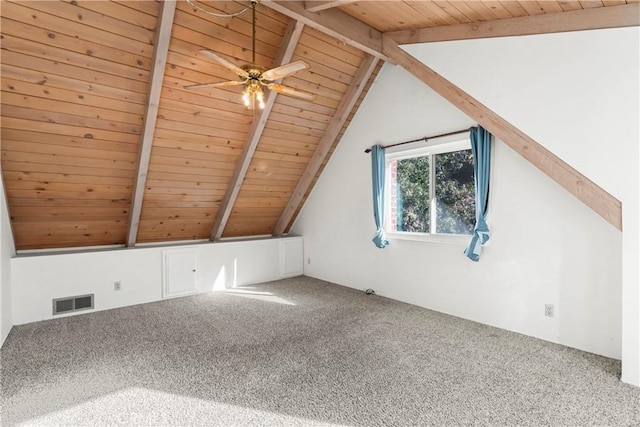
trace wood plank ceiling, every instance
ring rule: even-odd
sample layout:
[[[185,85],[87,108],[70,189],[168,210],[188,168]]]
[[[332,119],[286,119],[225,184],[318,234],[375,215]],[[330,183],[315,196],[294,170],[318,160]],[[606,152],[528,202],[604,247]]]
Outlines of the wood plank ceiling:
[[[290,60],[303,59],[311,69],[284,79],[284,84],[318,95],[314,103],[280,95],[275,97],[271,108],[264,116],[243,107],[239,88],[183,89],[187,84],[236,79],[235,74],[199,53],[199,49],[210,49],[238,64],[251,63],[251,15],[249,11],[228,19],[201,12],[183,0],[171,5],[172,23],[167,52],[161,52],[157,31],[168,6],[155,1],[2,1],[1,6],[1,133],[2,174],[17,250],[112,245],[278,234],[288,229],[370,87],[382,63],[369,54],[307,25],[298,24]],[[556,13],[628,3],[626,1],[360,1],[305,2],[309,13],[318,14],[331,7],[383,33]],[[266,68],[275,67],[297,23],[265,3],[257,5],[257,27],[256,62]],[[231,13],[245,8],[247,1],[198,1],[201,6],[214,13]],[[140,155],[145,137],[149,140],[148,168],[141,168]],[[159,103],[149,102],[153,79],[158,80]],[[134,192],[137,176],[143,184],[139,193]],[[145,120],[155,125],[145,131]]]

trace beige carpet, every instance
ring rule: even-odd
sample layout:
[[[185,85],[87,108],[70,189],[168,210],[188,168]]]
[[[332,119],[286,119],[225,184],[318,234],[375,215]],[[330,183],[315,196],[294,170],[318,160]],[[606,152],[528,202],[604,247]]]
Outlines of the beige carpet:
[[[188,297],[14,327],[1,352],[2,374],[2,425],[200,425],[204,426],[337,425],[380,426],[440,425],[613,425],[640,426],[640,389],[619,383],[620,362],[408,305],[305,277],[300,277],[217,293]]]

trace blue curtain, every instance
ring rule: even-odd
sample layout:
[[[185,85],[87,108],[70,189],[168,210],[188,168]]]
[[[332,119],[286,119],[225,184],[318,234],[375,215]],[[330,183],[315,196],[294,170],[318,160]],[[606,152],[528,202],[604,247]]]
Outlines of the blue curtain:
[[[372,176],[373,198],[373,208],[375,224],[377,229],[375,237],[373,239],[374,244],[379,248],[384,248],[389,244],[384,229],[384,213],[385,167],[385,151],[381,146],[377,145],[372,147],[371,155],[372,163]]]
[[[473,261],[478,261],[481,253],[481,246],[485,244],[489,239],[490,235],[486,220],[488,208],[489,194],[490,164],[492,134],[480,126],[470,128],[470,138],[474,164],[475,189],[476,193],[476,222],[471,240],[464,253],[467,257]]]

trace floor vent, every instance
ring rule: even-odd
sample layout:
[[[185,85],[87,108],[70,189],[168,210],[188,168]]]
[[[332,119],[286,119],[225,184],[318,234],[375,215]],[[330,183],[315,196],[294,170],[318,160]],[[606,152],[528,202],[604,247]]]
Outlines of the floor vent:
[[[85,295],[63,298],[53,299],[53,315],[61,314],[66,313],[84,310],[93,309],[94,307],[94,294],[88,294],[90,295]]]

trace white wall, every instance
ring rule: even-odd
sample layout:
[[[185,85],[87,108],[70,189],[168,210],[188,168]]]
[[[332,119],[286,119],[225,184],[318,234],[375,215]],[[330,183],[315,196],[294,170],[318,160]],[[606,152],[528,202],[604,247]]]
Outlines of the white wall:
[[[305,274],[356,288],[374,288],[378,294],[614,358],[622,358],[622,311],[623,273],[632,316],[638,312],[637,237],[638,199],[638,28],[537,36],[429,44],[406,49],[573,165],[625,203],[625,263],[635,254],[635,272],[627,263],[623,271],[622,234],[499,141],[495,144],[490,210],[491,243],[477,264],[462,256],[463,246],[394,240],[385,250],[376,249],[370,239],[374,236],[370,181],[370,159],[362,150],[375,143],[391,143],[464,128],[474,123],[399,67],[386,66],[365,100],[294,225],[293,231],[305,235]],[[624,367],[627,381],[634,383],[633,368],[627,354]],[[544,303],[556,304],[555,318],[544,317]],[[625,346],[634,340],[625,330]]]
[[[12,327],[11,292],[11,258],[14,254],[14,247],[6,202],[5,193],[1,176],[0,179],[0,347],[3,344]]]
[[[153,247],[82,253],[22,256],[12,259],[13,323],[17,325],[52,318],[52,299],[84,294],[95,293],[95,311],[161,300],[162,296],[162,251],[182,248],[186,246]],[[279,279],[287,275],[281,268],[281,244],[302,238],[296,237],[198,244],[185,247],[196,248],[196,279],[198,291],[205,292]],[[302,245],[287,245],[287,251],[302,250]],[[287,258],[299,259],[301,265],[302,255],[289,253]],[[114,291],[114,281],[121,281],[121,291]]]
[[[640,183],[639,161],[640,155],[640,28],[630,28],[590,31],[529,37],[411,46],[410,51],[443,75],[457,84],[548,148],[623,202],[622,285],[622,338],[623,381],[640,386],[640,209],[639,205]],[[480,65],[473,73],[466,72],[460,63]]]

